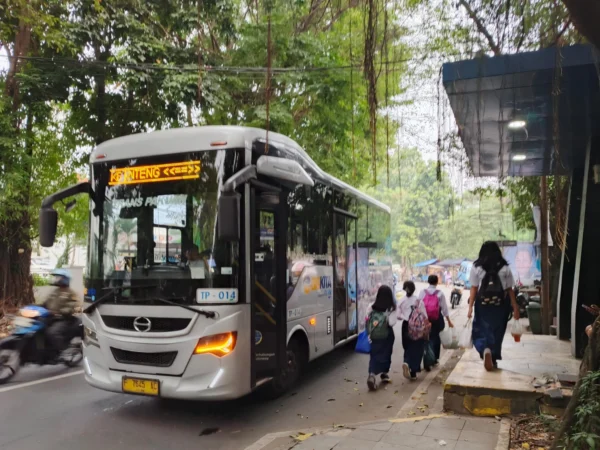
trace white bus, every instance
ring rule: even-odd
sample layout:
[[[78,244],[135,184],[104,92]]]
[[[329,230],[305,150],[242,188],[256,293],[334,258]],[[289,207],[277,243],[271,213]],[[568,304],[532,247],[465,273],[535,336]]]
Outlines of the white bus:
[[[268,381],[276,394],[291,388],[306,363],[353,339],[364,326],[365,309],[382,283],[392,285],[389,208],[321,170],[299,145],[285,136],[259,129],[228,126],[208,126],[138,134],[106,141],[92,151],[90,181],[78,184],[45,198],[40,213],[40,239],[43,246],[53,245],[58,215],[52,204],[82,192],[90,196],[90,229],[84,315],[84,365],[86,381],[94,387],[111,391],[183,399],[227,399],[241,397]]]

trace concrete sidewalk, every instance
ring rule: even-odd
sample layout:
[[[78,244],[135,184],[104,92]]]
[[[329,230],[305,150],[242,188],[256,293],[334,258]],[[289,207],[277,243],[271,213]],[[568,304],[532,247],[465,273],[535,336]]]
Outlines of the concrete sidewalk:
[[[262,448],[266,450],[277,450],[293,448],[295,450],[407,450],[415,449],[424,450],[442,449],[449,450],[508,450],[510,427],[510,422],[506,420],[501,421],[496,419],[453,416],[440,414],[436,415],[405,419],[395,419],[310,433],[295,433],[296,444],[291,447],[274,442]]]

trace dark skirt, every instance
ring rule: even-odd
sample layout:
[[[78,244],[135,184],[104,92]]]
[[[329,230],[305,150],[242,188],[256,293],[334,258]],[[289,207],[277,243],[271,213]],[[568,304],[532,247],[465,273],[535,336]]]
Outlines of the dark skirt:
[[[435,360],[439,361],[440,356],[441,352],[441,343],[440,334],[445,328],[445,320],[440,310],[439,317],[437,321],[433,321],[429,336],[429,340],[433,350],[435,356]]]
[[[417,373],[421,371],[421,362],[423,358],[425,342],[425,339],[412,340],[408,334],[408,321],[404,320],[402,324],[402,342],[404,350],[404,362],[408,364],[411,372]]]
[[[375,374],[388,373],[391,365],[391,358],[395,339],[394,330],[390,327],[388,337],[385,339],[373,339],[371,343],[371,347],[369,365],[369,374]]]
[[[492,355],[492,361],[502,360],[501,349],[509,318],[510,312],[510,303],[507,298],[501,306],[482,306],[479,301],[475,302],[472,337],[474,346],[482,358],[486,348],[490,348]]]

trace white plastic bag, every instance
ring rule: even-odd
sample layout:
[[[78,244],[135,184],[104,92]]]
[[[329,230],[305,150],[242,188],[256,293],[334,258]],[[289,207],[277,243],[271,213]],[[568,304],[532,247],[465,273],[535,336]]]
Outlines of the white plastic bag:
[[[472,321],[470,318],[465,325],[464,329],[461,333],[459,341],[459,347],[462,349],[469,349],[473,348],[472,335]]]
[[[522,335],[524,330],[520,320],[513,320],[513,322],[511,328],[511,335],[512,335],[515,342],[520,342],[521,338]]]
[[[440,334],[440,338],[443,348],[453,350],[459,348],[459,334],[455,327],[446,327]]]

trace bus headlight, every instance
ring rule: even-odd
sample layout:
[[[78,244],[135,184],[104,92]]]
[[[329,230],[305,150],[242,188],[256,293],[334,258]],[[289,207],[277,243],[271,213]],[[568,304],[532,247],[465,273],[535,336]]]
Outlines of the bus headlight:
[[[97,342],[97,337],[96,332],[92,330],[92,329],[85,326],[84,327],[84,344],[89,345],[91,340],[92,341]]]
[[[216,356],[221,357],[230,353],[234,350],[237,339],[237,332],[229,332],[225,333],[217,334],[200,338],[194,350],[194,354],[203,354],[210,353]]]

